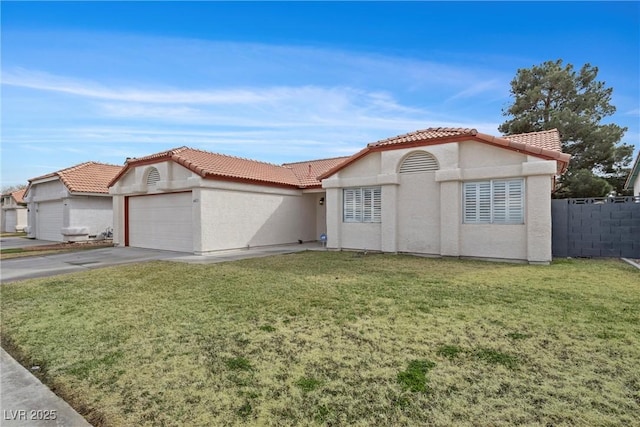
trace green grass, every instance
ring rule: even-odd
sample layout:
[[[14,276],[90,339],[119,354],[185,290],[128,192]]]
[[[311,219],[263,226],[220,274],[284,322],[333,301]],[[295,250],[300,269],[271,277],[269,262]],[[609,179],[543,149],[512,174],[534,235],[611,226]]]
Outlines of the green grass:
[[[379,425],[398,426],[429,425],[637,425],[640,414],[640,271],[616,260],[563,260],[547,267],[385,255],[354,256],[350,253],[308,252],[296,254],[210,265],[157,262],[125,266],[1,285],[2,345],[27,366],[39,365],[41,378],[96,426],[217,425]]]

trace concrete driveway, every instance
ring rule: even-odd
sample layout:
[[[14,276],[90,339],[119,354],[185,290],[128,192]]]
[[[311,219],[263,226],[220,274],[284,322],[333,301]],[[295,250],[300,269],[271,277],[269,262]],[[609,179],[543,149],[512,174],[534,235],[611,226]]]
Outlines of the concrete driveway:
[[[213,254],[200,256],[187,253],[128,247],[111,247],[70,252],[49,255],[33,256],[3,260],[1,264],[0,283],[5,283],[32,278],[44,277],[111,266],[156,260],[168,260],[198,264],[203,264],[225,262],[243,259],[298,252],[308,250],[323,250],[322,246],[317,243],[286,245],[219,252]],[[40,245],[49,244],[54,242],[37,241],[21,238],[12,237],[2,239],[2,248],[29,246],[33,241]]]
[[[31,239],[24,237],[20,237],[13,236],[9,237],[0,237],[0,247],[3,249],[19,248],[33,246],[49,245],[50,244],[61,243],[59,242],[45,241],[43,240]]]
[[[43,277],[110,266],[154,260],[162,260],[182,258],[189,254],[176,252],[126,247],[108,247],[104,248],[94,249],[40,256],[33,256],[3,260],[1,264],[0,282],[5,283],[32,278]],[[3,244],[3,248],[10,247]],[[52,243],[46,242],[41,244]]]

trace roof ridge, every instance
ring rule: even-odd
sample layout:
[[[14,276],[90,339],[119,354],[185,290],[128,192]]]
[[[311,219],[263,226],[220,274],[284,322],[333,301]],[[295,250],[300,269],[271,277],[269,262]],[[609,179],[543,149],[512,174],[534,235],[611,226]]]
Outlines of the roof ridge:
[[[403,138],[409,138],[417,135],[421,133],[436,132],[455,132],[461,135],[469,135],[473,136],[478,133],[477,129],[473,128],[451,127],[430,127],[428,128],[414,131],[402,134],[387,138],[367,144],[368,147],[374,147],[378,145],[382,145],[384,143]]]
[[[284,166],[277,164],[259,160],[251,159],[243,157],[226,154],[199,149],[188,147],[184,147],[190,150],[195,151],[202,153],[214,155],[240,160],[272,166],[278,167],[280,168]]]
[[[510,137],[526,135],[538,134],[545,133],[554,132],[558,132],[559,134],[559,130],[556,128],[552,128],[554,129],[543,130],[539,131],[527,132],[515,134],[508,135],[504,135],[502,136],[506,138]]]
[[[299,164],[314,162],[324,161],[331,160],[335,160],[344,158],[345,159],[350,157],[352,156],[349,155],[345,156],[339,156],[327,158],[308,160],[306,160],[294,162],[283,163],[282,166],[294,165]]]

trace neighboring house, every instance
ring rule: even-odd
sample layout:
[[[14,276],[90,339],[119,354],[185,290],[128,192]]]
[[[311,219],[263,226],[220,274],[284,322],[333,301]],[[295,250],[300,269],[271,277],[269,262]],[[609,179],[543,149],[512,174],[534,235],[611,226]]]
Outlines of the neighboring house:
[[[640,171],[640,152],[635,160],[634,164],[625,183],[624,188],[626,190],[633,189],[633,196],[640,197],[640,177],[639,179]]]
[[[128,159],[123,169],[113,179],[109,185],[113,201],[114,242],[118,245],[169,250],[201,254],[216,251],[311,241],[317,241],[320,235],[326,232],[325,193],[316,177],[347,158],[338,158],[278,165],[213,153],[186,147],[182,147],[140,158]]]
[[[94,239],[112,227],[113,214],[112,207],[112,198],[108,191],[107,184],[121,171],[122,166],[111,165],[94,162],[87,162],[42,176],[30,179],[24,199],[29,207],[27,237],[53,241],[84,241]]]
[[[326,191],[328,248],[416,253],[430,255],[494,259],[523,260],[533,263],[548,263],[551,259],[551,195],[556,177],[566,170],[570,156],[560,152],[560,137],[556,130],[500,137],[479,133],[475,129],[431,128],[371,143],[364,149],[318,177]]]
[[[23,199],[24,194],[26,189],[22,189],[2,195],[1,204],[2,208],[1,227],[1,232],[8,232],[12,233],[17,232],[22,232],[27,225],[27,209],[26,204]]]

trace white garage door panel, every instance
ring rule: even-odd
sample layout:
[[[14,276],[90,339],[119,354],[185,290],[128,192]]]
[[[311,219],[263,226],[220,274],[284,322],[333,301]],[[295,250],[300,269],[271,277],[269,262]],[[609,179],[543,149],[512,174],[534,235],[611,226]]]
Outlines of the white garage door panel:
[[[56,201],[52,202],[41,202],[37,204],[36,221],[36,238],[38,239],[52,241],[63,241],[61,230],[63,226],[63,206],[62,201]]]
[[[15,228],[17,224],[17,211],[14,209],[9,209],[11,210],[7,210],[3,211],[3,215],[5,215],[4,222],[5,220],[4,225],[5,229],[1,231],[8,232],[16,232]]]
[[[192,199],[192,193],[181,193],[134,197],[129,198],[129,246],[187,252],[193,252]]]

